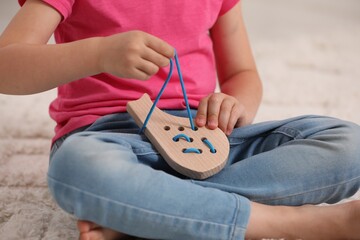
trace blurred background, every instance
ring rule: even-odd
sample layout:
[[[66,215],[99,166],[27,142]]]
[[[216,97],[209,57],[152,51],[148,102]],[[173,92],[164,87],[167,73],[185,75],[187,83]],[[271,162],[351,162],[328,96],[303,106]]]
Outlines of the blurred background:
[[[257,65],[264,84],[264,97],[256,121],[275,120],[305,114],[327,115],[353,121],[360,124],[360,0],[353,0],[242,0],[244,16]],[[45,179],[48,163],[48,155],[54,124],[48,116],[48,105],[55,96],[56,90],[28,96],[9,96],[0,94],[0,239],[41,239],[76,239],[75,219],[60,210],[52,200],[48,192]],[[0,31],[1,33],[19,7],[16,0],[0,0]],[[360,199],[360,192],[351,199]]]
[[[360,97],[360,1],[356,0],[337,1],[333,0],[273,0],[269,1],[263,0],[243,0],[244,14],[254,53],[265,88],[263,103],[258,115],[258,121],[288,117],[304,114],[313,114],[328,115],[354,121],[360,124],[360,116],[357,110]]]

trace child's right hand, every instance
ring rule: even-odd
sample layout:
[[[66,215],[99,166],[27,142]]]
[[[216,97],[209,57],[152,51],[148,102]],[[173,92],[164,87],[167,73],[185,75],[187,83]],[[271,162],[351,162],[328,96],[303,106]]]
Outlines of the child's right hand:
[[[99,61],[100,71],[124,78],[129,78],[142,80],[146,80],[158,72],[159,68],[167,66],[169,63],[169,59],[174,56],[174,48],[164,41],[154,36],[141,31],[128,31],[130,32],[121,33],[99,39]]]

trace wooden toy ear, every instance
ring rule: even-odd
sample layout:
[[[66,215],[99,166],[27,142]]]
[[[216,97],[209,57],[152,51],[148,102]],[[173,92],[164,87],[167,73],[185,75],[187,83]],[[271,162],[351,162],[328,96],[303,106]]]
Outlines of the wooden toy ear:
[[[152,116],[147,125],[144,132],[151,142],[170,166],[181,174],[194,179],[205,179],[219,172],[225,166],[229,152],[229,143],[225,134],[218,128],[214,130],[207,129],[206,127],[192,129],[187,118],[177,117],[166,113],[155,107]],[[145,93],[140,99],[127,103],[127,110],[134,119],[137,125],[141,128],[143,125],[147,115],[153,104],[149,96]]]

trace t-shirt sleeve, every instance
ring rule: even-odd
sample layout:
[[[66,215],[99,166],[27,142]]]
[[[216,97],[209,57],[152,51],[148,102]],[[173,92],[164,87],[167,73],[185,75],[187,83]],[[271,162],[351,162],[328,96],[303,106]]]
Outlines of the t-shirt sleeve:
[[[240,0],[223,0],[222,6],[219,14],[220,16],[223,15],[235,6]]]
[[[64,21],[71,13],[72,11],[72,7],[75,1],[76,0],[41,0],[51,6],[55,9],[62,15]],[[22,6],[26,1],[27,0],[18,0],[19,4]]]

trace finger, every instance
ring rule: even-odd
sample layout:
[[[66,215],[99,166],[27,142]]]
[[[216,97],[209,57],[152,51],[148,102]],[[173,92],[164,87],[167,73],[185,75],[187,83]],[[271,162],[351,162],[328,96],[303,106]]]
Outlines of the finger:
[[[238,104],[233,107],[232,115],[230,118],[228,129],[229,135],[231,134],[232,130],[236,127],[240,127],[245,125],[246,121],[246,114],[244,106],[242,104]]]
[[[239,106],[238,105],[234,105],[232,109],[230,117],[228,122],[227,129],[225,133],[228,135],[230,135],[232,132],[237,123],[241,117],[243,112]]]
[[[207,119],[207,113],[208,97],[206,97],[202,99],[199,104],[196,117],[195,120],[195,122],[198,127],[202,127],[206,125]]]
[[[165,57],[169,59],[173,57],[175,53],[174,48],[166,42],[163,40],[154,36],[149,34],[145,42],[145,45],[157,52]]]
[[[168,58],[150,48],[147,48],[143,51],[142,56],[143,59],[148,61],[151,62],[159,67],[164,67],[170,64],[170,58]]]
[[[220,110],[221,105],[223,98],[220,94],[214,94],[209,97],[207,111],[207,124],[210,129],[214,129],[218,127],[218,118]]]
[[[225,98],[221,105],[221,108],[219,114],[219,118],[218,116],[219,124],[218,122],[219,127],[223,132],[227,133],[227,131],[230,119],[232,109],[233,109],[234,102],[231,99]]]
[[[140,60],[136,67],[136,69],[143,73],[144,75],[144,77],[139,80],[146,80],[148,79],[159,71],[159,67],[153,63],[149,61],[145,60]]]
[[[133,76],[131,78],[139,80],[143,80],[143,81],[147,80],[152,76],[148,74],[140,69],[136,68],[133,72]]]

